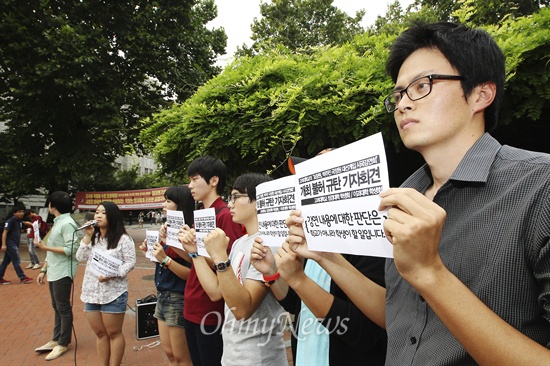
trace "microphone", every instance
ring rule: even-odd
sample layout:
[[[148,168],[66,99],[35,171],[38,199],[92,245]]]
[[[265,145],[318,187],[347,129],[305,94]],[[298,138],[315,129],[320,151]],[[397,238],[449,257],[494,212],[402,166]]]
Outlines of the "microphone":
[[[91,226],[96,226],[98,222],[95,220],[93,220],[89,222],[76,229],[77,231],[83,229],[84,229]]]

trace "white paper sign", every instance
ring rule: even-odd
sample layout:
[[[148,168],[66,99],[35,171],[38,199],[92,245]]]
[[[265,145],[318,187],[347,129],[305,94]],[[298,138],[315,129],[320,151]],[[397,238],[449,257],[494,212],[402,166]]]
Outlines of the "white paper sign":
[[[154,262],[158,262],[158,261],[155,257],[152,252],[154,244],[159,241],[159,231],[157,230],[146,230],[146,240],[147,250],[145,254],[146,258],[148,258],[152,261]]]
[[[178,234],[179,230],[183,227],[184,224],[183,211],[167,210],[166,231],[166,244],[180,249],[184,249],[182,244],[178,241]]]
[[[109,255],[104,251],[94,251],[92,258],[92,260],[87,264],[92,272],[93,273],[98,276],[109,277],[114,277],[118,276],[119,268],[122,263],[122,261]]]
[[[386,212],[377,210],[380,200],[379,193],[389,188],[389,178],[385,151],[381,132],[301,163],[295,166],[298,185],[298,205],[302,211],[304,222],[304,229],[310,250],[365,255],[389,258],[393,257],[393,247],[386,238],[383,229]]]
[[[38,220],[36,220],[32,222],[32,226],[34,234],[34,239],[38,241],[40,241],[41,240],[39,230]],[[45,221],[43,224],[44,225],[46,225]]]
[[[197,250],[198,254],[202,256],[210,257],[207,252],[205,247],[204,240],[207,234],[216,229],[215,208],[208,208],[208,209],[194,210],[194,226],[196,234],[196,238]]]
[[[265,182],[256,187],[256,206],[258,221],[259,235],[263,240],[263,244],[267,246],[277,247],[281,247],[287,236],[289,236],[289,231],[285,223],[286,218],[288,218],[290,211],[296,209],[296,176],[292,175],[271,181]]]

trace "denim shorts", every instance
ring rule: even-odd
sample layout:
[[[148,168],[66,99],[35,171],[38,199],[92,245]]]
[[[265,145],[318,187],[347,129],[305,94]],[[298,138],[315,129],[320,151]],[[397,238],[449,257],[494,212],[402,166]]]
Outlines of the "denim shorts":
[[[84,312],[96,312],[98,311],[104,313],[112,313],[116,314],[121,313],[125,313],[126,311],[128,296],[128,292],[126,291],[117,298],[111,302],[106,304],[85,303]]]
[[[164,321],[167,326],[172,326],[183,327],[184,320],[183,316],[184,302],[183,293],[164,291],[157,294],[157,302],[155,310],[154,317],[159,320]]]

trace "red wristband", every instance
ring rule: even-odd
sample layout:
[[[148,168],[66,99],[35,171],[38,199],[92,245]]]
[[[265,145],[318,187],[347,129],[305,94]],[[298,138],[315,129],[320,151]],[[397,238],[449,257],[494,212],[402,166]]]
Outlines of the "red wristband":
[[[269,282],[277,280],[280,276],[280,273],[278,272],[271,276],[267,276],[263,275],[263,278],[265,282]]]

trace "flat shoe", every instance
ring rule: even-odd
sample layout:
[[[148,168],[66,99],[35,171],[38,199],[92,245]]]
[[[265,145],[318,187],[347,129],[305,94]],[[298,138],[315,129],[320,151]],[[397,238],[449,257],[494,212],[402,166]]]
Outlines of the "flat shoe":
[[[35,349],[35,352],[51,352],[58,344],[58,342],[54,341],[49,341],[49,342]]]
[[[68,351],[68,347],[59,345],[56,345],[53,350],[46,356],[45,360],[48,361],[56,359]]]

